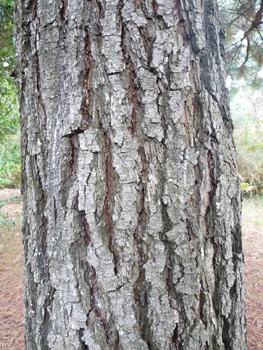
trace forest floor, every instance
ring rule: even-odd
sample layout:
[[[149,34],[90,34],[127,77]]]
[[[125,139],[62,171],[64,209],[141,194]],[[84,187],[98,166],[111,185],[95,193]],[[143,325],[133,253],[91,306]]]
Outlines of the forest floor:
[[[24,343],[23,288],[23,259],[22,236],[21,231],[22,205],[20,193],[18,189],[5,189],[0,191],[0,204],[3,202],[4,206],[0,207],[0,350],[22,350],[25,348]]]
[[[0,350],[23,350],[24,348],[23,285],[22,269],[23,271],[23,255],[21,227],[22,209],[22,204],[19,190],[4,189],[0,191],[0,203],[4,204],[0,209]],[[250,350],[263,350],[263,201],[255,200],[246,200],[243,204],[243,218],[242,222],[243,232],[243,244],[245,255],[245,268],[247,311],[248,344]]]
[[[248,344],[250,350],[263,350],[263,201],[255,199],[256,200],[245,200],[243,203],[242,226],[243,234],[243,244],[245,259],[245,263],[244,267],[245,275],[247,317]]]

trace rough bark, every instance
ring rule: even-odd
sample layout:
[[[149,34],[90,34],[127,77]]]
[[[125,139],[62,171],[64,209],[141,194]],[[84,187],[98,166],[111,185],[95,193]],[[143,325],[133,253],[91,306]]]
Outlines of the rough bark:
[[[247,349],[246,340],[243,265],[240,218],[241,212],[239,180],[235,168],[235,153],[224,67],[224,36],[220,30],[216,0],[16,0],[17,80],[21,110],[22,144],[22,189],[24,201],[23,239],[25,252],[25,286],[26,350],[84,350],[147,350]]]

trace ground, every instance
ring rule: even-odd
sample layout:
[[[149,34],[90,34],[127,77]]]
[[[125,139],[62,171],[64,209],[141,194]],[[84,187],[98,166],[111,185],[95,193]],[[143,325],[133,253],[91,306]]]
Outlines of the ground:
[[[247,316],[248,340],[249,349],[252,350],[256,349],[261,350],[263,349],[263,200],[260,201],[256,199],[257,200],[246,200],[243,204],[242,226],[243,230],[243,242],[245,257],[245,272]]]
[[[24,350],[23,302],[23,279],[22,275],[23,261],[21,234],[21,227],[22,205],[19,189],[5,189],[0,191],[0,204],[3,202],[4,206],[0,207],[0,350]],[[9,201],[5,200],[12,199]]]
[[[5,189],[0,191],[0,301],[0,350],[24,350],[23,301],[23,280],[22,275],[23,263],[21,227],[22,207],[20,192],[18,189]],[[263,200],[256,199],[252,200],[248,199],[243,202],[243,218],[242,222],[243,232],[243,241],[245,256],[245,271],[246,285],[247,307],[248,341],[249,349],[263,350],[263,214]]]

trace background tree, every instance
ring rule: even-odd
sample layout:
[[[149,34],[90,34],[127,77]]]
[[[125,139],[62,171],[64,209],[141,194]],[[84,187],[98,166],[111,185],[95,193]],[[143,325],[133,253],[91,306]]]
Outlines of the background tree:
[[[221,15],[223,26],[226,32],[226,52],[227,74],[232,76],[233,78],[240,77],[245,77],[247,83],[257,85],[262,84],[262,77],[258,75],[263,66],[263,0],[220,0],[219,2]]]
[[[240,215],[240,185],[235,166],[235,153],[224,67],[224,39],[219,27],[217,5],[215,0],[200,1],[148,0],[107,1],[59,0],[26,1],[18,0],[16,4],[17,66],[22,136],[22,189],[24,201],[23,239],[25,252],[25,291],[26,349],[93,349],[141,349],[246,349],[245,313]]]

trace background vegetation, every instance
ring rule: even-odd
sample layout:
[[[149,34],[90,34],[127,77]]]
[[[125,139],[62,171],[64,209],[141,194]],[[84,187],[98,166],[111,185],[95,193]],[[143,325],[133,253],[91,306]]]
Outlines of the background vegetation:
[[[238,157],[238,171],[241,176],[241,182],[248,185],[247,186],[243,185],[244,191],[251,186],[257,186],[252,189],[254,193],[263,194],[263,103],[262,105],[263,97],[263,92],[261,88],[256,90],[248,86],[244,86],[231,96],[231,111],[235,126],[234,135]]]
[[[263,36],[263,23],[262,19],[263,9],[263,0],[218,0],[220,12],[221,12],[222,25],[226,34],[226,60],[227,74],[231,76],[232,80],[236,81],[244,76],[247,84],[255,86],[262,86],[263,44],[262,46]]]
[[[7,0],[0,0],[0,187],[15,187],[19,185],[19,181],[21,169],[20,164],[20,156],[19,137],[17,134],[19,127],[19,110],[16,96],[17,90],[12,76],[15,68],[15,51],[14,38],[13,1]]]

